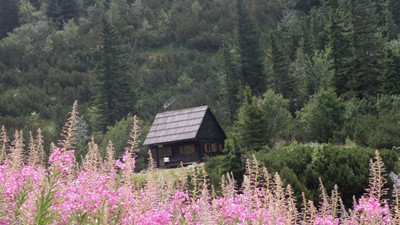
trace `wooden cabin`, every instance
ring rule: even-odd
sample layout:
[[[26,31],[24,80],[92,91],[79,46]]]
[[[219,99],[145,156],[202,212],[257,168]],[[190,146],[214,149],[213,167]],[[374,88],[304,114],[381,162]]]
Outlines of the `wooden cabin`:
[[[144,145],[148,146],[156,163],[156,167],[160,168],[175,167],[182,165],[188,165],[197,162],[201,162],[205,155],[218,155],[224,147],[224,143],[226,136],[224,132],[214,116],[208,106],[197,107],[165,112],[157,114],[144,143]]]

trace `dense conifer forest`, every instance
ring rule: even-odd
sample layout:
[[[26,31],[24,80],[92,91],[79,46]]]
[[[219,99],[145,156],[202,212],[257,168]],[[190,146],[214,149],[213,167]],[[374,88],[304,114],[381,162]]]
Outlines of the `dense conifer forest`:
[[[141,133],[145,135],[156,113],[169,109],[177,109],[202,105],[209,106],[229,136],[226,146],[226,155],[208,160],[208,167],[223,165],[219,171],[210,171],[210,176],[216,177],[232,169],[235,175],[244,172],[242,156],[254,154],[273,171],[279,171],[285,182],[292,183],[296,191],[304,191],[311,199],[319,195],[311,190],[318,189],[318,176],[333,181],[325,186],[333,188],[334,182],[344,184],[352,179],[358,186],[338,187],[360,194],[367,183],[369,157],[373,156],[373,149],[381,149],[389,171],[399,172],[400,164],[395,160],[399,152],[400,138],[400,1],[392,0],[2,0],[0,4],[0,121],[10,135],[21,128],[26,141],[31,130],[33,136],[43,135],[47,153],[51,142],[56,143],[74,100],[79,102],[75,143],[80,148],[75,153],[78,159],[87,152],[87,144],[93,136],[104,155],[108,141],[112,138],[118,156],[122,155],[136,114],[140,119]],[[142,151],[138,156],[136,170],[144,169],[147,151]],[[351,205],[351,194],[347,199]],[[337,180],[332,179],[339,173]]]

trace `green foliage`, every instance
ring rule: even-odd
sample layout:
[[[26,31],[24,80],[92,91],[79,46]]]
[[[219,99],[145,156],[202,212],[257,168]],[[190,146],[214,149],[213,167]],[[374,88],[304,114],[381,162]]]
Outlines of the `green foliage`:
[[[359,145],[363,146],[367,146],[379,149],[385,148],[389,149],[400,145],[396,137],[400,131],[397,125],[398,125],[400,106],[399,96],[393,95],[394,96],[382,95],[373,102],[364,100],[353,100],[346,103],[346,111],[344,117],[345,120],[341,134],[342,138],[349,138]]]
[[[300,123],[304,129],[304,139],[310,141],[327,142],[334,137],[334,134],[340,130],[343,124],[344,120],[344,115],[345,105],[342,99],[337,97],[334,91],[330,89],[326,90],[322,90],[318,93],[313,96],[312,98],[303,109],[297,113],[297,117]]]
[[[271,57],[273,73],[273,77],[271,77],[269,83],[271,83],[276,93],[281,93],[284,98],[289,99],[293,98],[296,94],[295,92],[296,80],[288,72],[288,61],[285,57],[281,49],[280,48],[279,43],[277,39],[280,38],[276,35],[271,35],[271,51],[272,57]]]
[[[14,28],[18,26],[19,21],[18,12],[19,8],[18,5],[18,1],[14,0],[4,0],[0,1],[0,39],[6,37],[8,33],[12,31]]]
[[[329,18],[328,26],[329,38],[329,52],[333,62],[334,77],[333,78],[333,85],[335,89],[337,94],[341,96],[349,91],[348,83],[351,78],[351,74],[350,71],[353,52],[351,37],[351,32],[350,27],[346,26],[345,19],[345,13],[344,9],[336,7],[332,7],[330,11]]]
[[[396,95],[400,94],[400,83],[399,79],[400,69],[400,51],[396,51],[395,49],[387,48],[386,53],[385,62],[384,60],[385,66],[385,68],[383,74],[381,78],[382,86],[381,85],[382,93],[385,94],[392,95]]]
[[[205,168],[210,180],[211,184],[216,190],[220,190],[221,186],[220,185],[221,177],[227,175],[227,173],[232,173],[234,179],[235,179],[237,187],[240,187],[243,181],[243,177],[245,170],[245,158],[243,150],[240,147],[236,139],[226,139],[225,144],[224,155],[217,156],[213,157],[207,157],[205,160]]]
[[[128,72],[127,67],[123,59],[124,55],[120,48],[121,48],[118,38],[118,34],[109,22],[105,18],[103,21],[103,32],[102,30],[103,42],[101,70],[102,74],[100,77],[100,82],[101,82],[97,98],[97,102],[101,117],[100,118],[101,130],[105,131],[107,126],[110,125],[119,120],[134,110],[136,97],[133,90],[133,81],[131,76]]]
[[[46,108],[50,102],[49,98],[43,90],[34,86],[31,85],[27,86],[22,86],[19,88],[14,89],[10,89],[3,93],[0,97],[0,103],[2,106],[0,110],[0,115],[8,115],[16,117],[22,115],[29,115],[34,112],[39,113],[45,115],[47,114]]]
[[[36,10],[40,9],[41,3],[41,1],[39,0],[29,0],[29,3],[34,7],[35,7]]]
[[[376,11],[375,3],[369,0],[354,0],[351,5],[352,13],[353,34],[354,54],[351,71],[352,76],[348,83],[350,97],[351,96],[362,98],[377,95],[379,88],[378,78],[381,72],[381,68],[380,61],[383,56],[383,47],[382,43],[379,39],[377,32],[378,21]]]
[[[241,63],[241,74],[244,84],[249,86],[253,92],[257,95],[262,94],[266,89],[266,78],[264,72],[263,57],[263,53],[260,48],[258,43],[258,38],[254,23],[252,20],[251,15],[249,11],[249,6],[245,4],[243,0],[237,0],[238,23],[239,43],[239,48]]]
[[[398,13],[400,9],[400,2],[395,0],[388,0],[388,6],[393,16],[393,18],[395,22],[399,27],[400,25],[400,15]]]
[[[360,116],[354,121],[354,132],[352,136],[353,140],[358,144],[375,148],[380,149],[387,148],[391,148],[396,146],[400,146],[400,143],[397,137],[400,133],[400,130],[398,126],[398,122],[400,118],[399,112],[395,113],[390,113],[382,115],[377,117],[369,114]]]
[[[62,28],[64,24],[68,22],[71,19],[77,18],[79,14],[78,6],[75,0],[49,0],[48,3],[46,13],[48,17],[52,19],[58,28]]]
[[[286,184],[291,184],[294,189],[296,195],[300,200],[301,196],[301,192],[305,192],[307,198],[311,199],[317,202],[320,195],[318,179],[321,178],[328,191],[333,190],[336,183],[341,191],[341,196],[346,206],[352,206],[352,196],[358,197],[362,195],[368,184],[369,166],[369,159],[374,156],[374,150],[370,148],[365,148],[354,146],[346,146],[311,144],[299,144],[293,143],[289,145],[268,149],[268,152],[260,152],[255,156],[271,171],[280,173],[283,179]],[[384,159],[386,167],[386,171],[393,171],[399,168],[398,162],[399,152],[392,150],[382,150],[380,153]]]
[[[134,122],[134,117],[130,115],[126,116],[128,117],[123,118],[119,121],[118,121],[112,126],[107,126],[107,131],[104,135],[97,133],[95,138],[101,140],[100,147],[101,153],[104,159],[106,152],[106,148],[110,140],[111,140],[115,149],[115,154],[116,158],[120,158],[125,153],[125,149],[128,145],[127,140],[129,140],[129,136],[133,126]],[[136,163],[135,166],[135,171],[140,171],[147,168],[147,162],[148,154],[147,150],[144,148],[137,153]],[[140,136],[141,143],[144,139],[144,136]],[[143,134],[147,134],[147,132],[140,132]],[[141,124],[140,127],[144,127]]]
[[[289,126],[284,122],[280,131],[267,131],[259,126],[265,119],[263,109],[255,105],[246,109],[253,111],[242,127],[247,131],[258,130],[268,133],[278,132],[277,137],[273,134],[238,137],[240,144],[248,138],[246,145],[260,149],[266,145],[272,146],[280,139],[285,139],[288,133],[299,133],[299,140],[344,141],[347,137],[362,145],[381,147],[397,146],[395,122],[397,117],[395,111],[377,111],[376,98],[378,94],[397,94],[398,40],[400,21],[399,12],[400,2],[393,0],[355,0],[351,1],[327,0],[276,0],[272,1],[256,0],[237,0],[234,5],[231,0],[206,1],[192,0],[186,1],[98,0],[9,0],[0,5],[0,59],[0,125],[4,124],[12,132],[18,128],[23,128],[26,134],[41,127],[46,137],[46,149],[50,142],[55,142],[71,104],[75,100],[79,100],[82,119],[87,122],[85,130],[107,132],[107,126],[112,126],[130,113],[139,115],[147,123],[151,122],[155,114],[163,110],[163,104],[175,109],[208,104],[227,131],[235,130],[233,120],[246,121],[243,111],[238,114],[244,84],[248,85],[260,102],[267,87],[283,95],[289,102],[289,111],[293,115],[307,103],[312,95],[330,86],[334,88],[337,95],[352,102],[352,97],[365,98],[365,102],[354,105],[346,110],[345,123],[324,124],[321,128],[314,126],[313,133],[304,131],[304,121],[298,120],[297,126]],[[334,128],[334,135],[325,135],[326,125]],[[368,125],[378,123],[383,125],[373,129]],[[105,76],[105,66],[111,68]],[[389,105],[381,103],[379,107],[385,108]],[[108,26],[103,24],[103,17],[108,22]],[[105,35],[110,41],[105,45]],[[315,134],[325,137],[309,137]],[[104,51],[108,44],[110,52]],[[240,135],[247,135],[244,130]],[[106,63],[105,54],[109,56]],[[86,146],[83,140],[80,145]]]
[[[56,219],[57,214],[56,216],[55,210],[52,210],[51,207],[56,201],[56,197],[55,196],[57,184],[57,180],[60,176],[60,171],[54,171],[54,173],[51,177],[47,177],[46,182],[43,186],[38,195],[37,201],[35,202],[36,210],[36,214],[34,217],[34,224],[38,224],[43,225],[52,224]]]
[[[245,88],[244,95],[244,100],[238,111],[238,119],[235,123],[235,136],[238,140],[241,147],[250,150],[258,151],[259,150],[266,146],[273,146],[278,141],[286,137],[286,132],[291,120],[291,116],[288,110],[288,100],[284,99],[281,95],[277,94],[270,90],[260,97],[252,96],[251,92],[249,88]]]
[[[239,107],[238,102],[238,98],[241,79],[240,78],[240,74],[238,66],[238,62],[235,59],[233,55],[226,46],[225,48],[224,46],[223,51],[225,71],[225,77],[223,85],[219,85],[226,91],[225,96],[227,99],[226,103],[228,107],[231,119],[236,112],[237,108]]]

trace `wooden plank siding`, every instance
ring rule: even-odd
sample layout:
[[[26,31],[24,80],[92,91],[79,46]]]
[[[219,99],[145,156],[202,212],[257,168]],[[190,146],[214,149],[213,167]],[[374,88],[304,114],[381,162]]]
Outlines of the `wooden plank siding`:
[[[156,167],[161,167],[163,168],[180,166],[181,164],[185,165],[197,162],[201,162],[204,155],[216,155],[221,153],[226,136],[224,132],[218,123],[208,106],[202,106],[193,108],[186,109],[162,113],[157,115],[155,120],[145,141],[145,145],[149,146],[153,157],[156,163]],[[187,127],[192,134],[188,136]]]

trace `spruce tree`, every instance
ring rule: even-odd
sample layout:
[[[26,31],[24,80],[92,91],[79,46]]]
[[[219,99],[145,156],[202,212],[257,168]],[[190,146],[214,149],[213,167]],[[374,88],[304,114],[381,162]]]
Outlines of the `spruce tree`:
[[[238,111],[238,118],[235,125],[235,132],[239,142],[240,146],[246,149],[251,150],[259,150],[263,147],[261,143],[265,143],[265,139],[261,130],[263,129],[262,124],[262,113],[257,104],[257,99],[252,94],[250,89],[247,85],[243,91],[243,101],[241,106]]]
[[[7,33],[12,32],[13,29],[18,26],[19,21],[18,18],[18,1],[16,0],[0,0],[0,39],[1,39],[7,36]]]
[[[240,73],[238,69],[238,67],[227,47],[223,47],[223,53],[225,65],[225,69],[227,90],[227,101],[229,109],[230,115],[234,115],[236,111],[239,106],[238,95],[239,95],[240,83]]]
[[[394,95],[399,95],[400,93],[400,53],[392,49],[387,49],[386,51],[386,55],[384,63],[385,67],[384,72],[381,79],[382,83],[381,89],[383,94]]]
[[[266,91],[266,78],[264,72],[263,57],[263,53],[260,46],[257,33],[253,19],[250,15],[248,7],[244,4],[243,0],[237,0],[238,20],[239,48],[241,59],[241,71],[242,77],[244,84],[249,86],[255,95],[259,95]]]
[[[289,99],[294,97],[295,88],[296,84],[295,78],[290,75],[288,70],[289,66],[288,61],[284,55],[284,54],[277,42],[277,37],[271,35],[271,47],[272,59],[271,57],[273,72],[273,77],[272,79],[275,92],[282,94],[284,98]]]
[[[379,85],[378,78],[380,75],[380,61],[383,57],[382,47],[382,42],[378,38],[377,31],[378,21],[375,4],[372,0],[352,0],[352,19],[353,29],[354,57],[352,63],[352,68],[351,72],[352,76],[348,84],[351,95],[360,98],[375,96],[378,94]]]
[[[97,98],[97,103],[101,118],[99,122],[103,131],[106,131],[107,126],[111,125],[125,116],[130,113],[133,113],[135,101],[136,100],[133,89],[132,77],[128,72],[127,66],[124,60],[124,55],[120,47],[118,33],[106,19],[103,19],[103,26],[102,35],[103,41],[101,69],[102,69],[100,79],[101,84],[99,90]]]
[[[48,17],[52,19],[58,28],[61,29],[65,23],[67,23],[70,19],[77,18],[78,18],[79,14],[79,9],[77,4],[75,0],[48,0],[48,5],[46,13]]]
[[[353,50],[351,39],[351,30],[345,25],[344,20],[345,16],[343,10],[339,8],[332,8],[330,12],[329,20],[328,24],[329,40],[329,44],[328,44],[330,56],[332,58],[333,62],[334,75],[333,80],[333,85],[337,94],[342,95],[346,94],[349,90],[348,84],[351,76],[350,72],[351,68],[351,64],[353,55]]]

